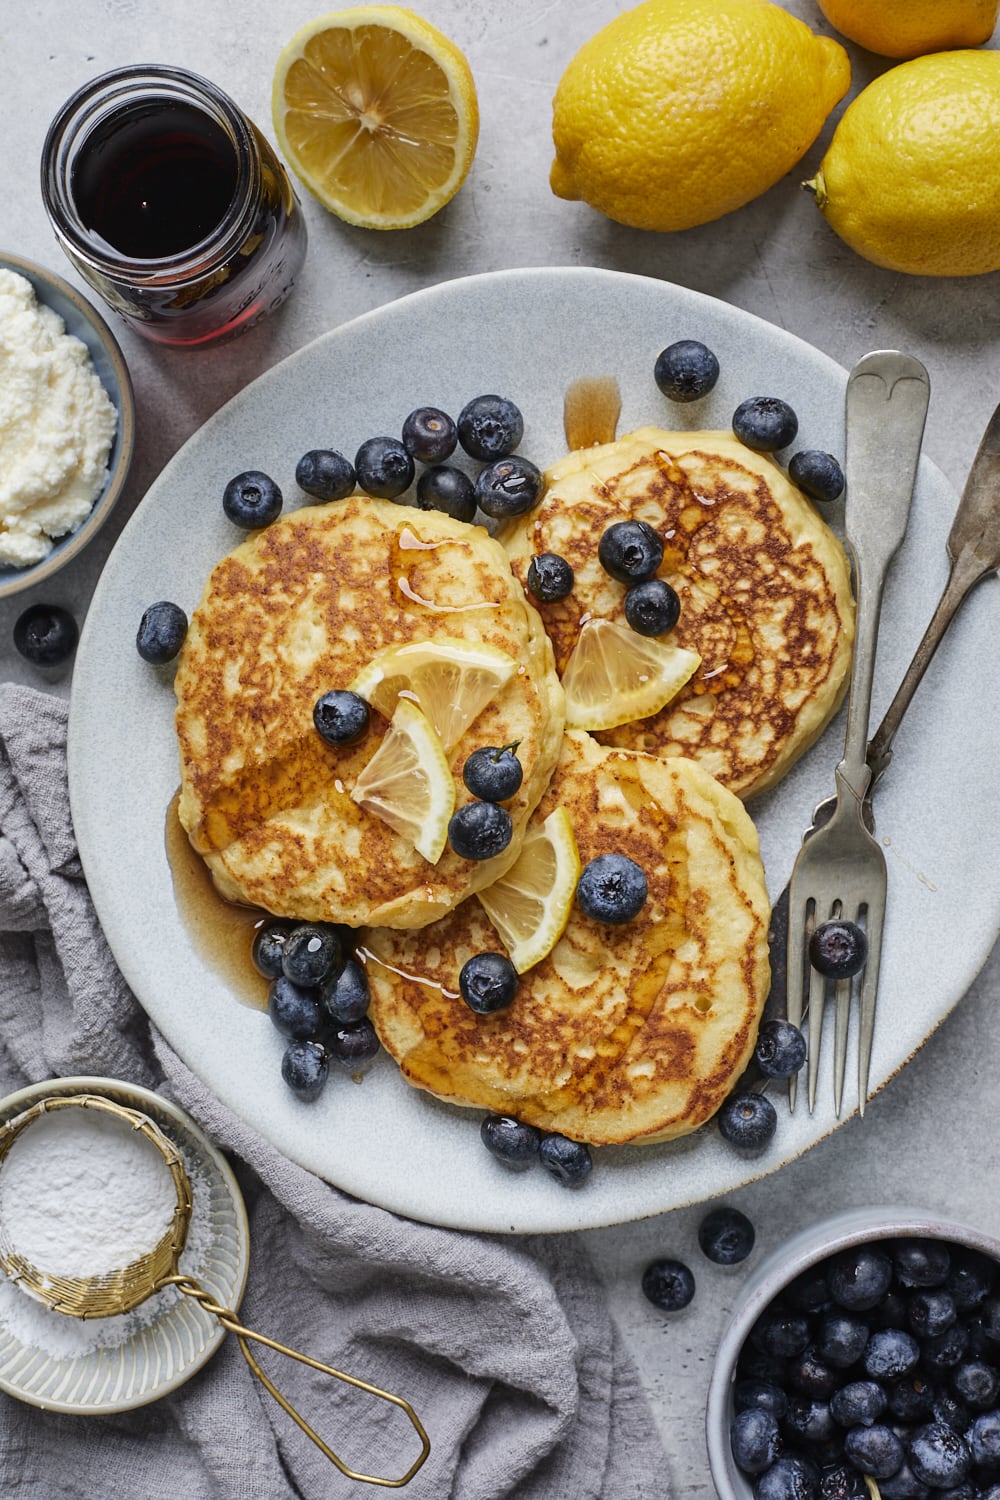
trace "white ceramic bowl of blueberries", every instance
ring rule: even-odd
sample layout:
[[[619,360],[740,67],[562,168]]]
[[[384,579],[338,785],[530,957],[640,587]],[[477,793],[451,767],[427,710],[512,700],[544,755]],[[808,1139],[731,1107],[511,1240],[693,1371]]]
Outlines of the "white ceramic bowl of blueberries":
[[[1000,1240],[927,1211],[902,1207],[853,1208],[805,1229],[780,1246],[751,1276],[718,1348],[707,1402],[707,1438],[712,1477],[721,1500],[1000,1500]]]

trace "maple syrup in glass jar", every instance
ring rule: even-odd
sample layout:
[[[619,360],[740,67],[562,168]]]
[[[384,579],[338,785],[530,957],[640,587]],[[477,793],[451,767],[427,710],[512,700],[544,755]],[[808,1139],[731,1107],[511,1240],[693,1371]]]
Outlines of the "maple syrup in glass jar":
[[[208,346],[246,330],[286,299],[303,264],[307,228],[284,169],[266,139],[232,101],[209,81],[182,69],[138,65],[107,73],[89,82],[66,102],[48,130],[42,153],[42,196],[61,246],[86,282],[136,331],[157,342],[176,347]]]

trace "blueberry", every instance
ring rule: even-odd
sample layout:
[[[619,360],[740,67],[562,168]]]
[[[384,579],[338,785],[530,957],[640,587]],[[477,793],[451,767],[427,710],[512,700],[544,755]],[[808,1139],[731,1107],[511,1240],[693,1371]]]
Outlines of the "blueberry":
[[[798,430],[798,422],[795,412],[787,402],[775,397],[762,396],[749,398],[739,405],[732,418],[732,428],[738,440],[754,451],[769,453],[787,447],[794,439]]]
[[[554,553],[546,552],[532,557],[527,569],[527,582],[529,590],[541,602],[550,603],[563,599],[571,592],[575,581],[573,569],[564,557]]]
[[[496,395],[488,394],[473,399],[464,406],[458,417],[457,426],[458,439],[462,447],[471,457],[487,462],[505,457],[513,453],[523,437],[523,417],[517,406],[509,399]]]
[[[640,866],[626,856],[619,853],[607,853],[595,857],[584,868],[576,886],[576,901],[585,915],[595,921],[611,925],[620,925],[634,919],[644,906],[648,893],[647,879]]]
[[[251,954],[252,961],[259,972],[268,979],[276,979],[283,973],[282,958],[285,942],[289,934],[297,924],[283,919],[275,919],[265,922],[257,929],[252,943]]]
[[[951,1376],[951,1388],[957,1396],[975,1411],[986,1411],[994,1406],[1000,1393],[1000,1377],[994,1367],[980,1359],[964,1359],[955,1368]]]
[[[458,440],[457,424],[447,413],[435,407],[425,406],[412,410],[404,421],[401,434],[403,446],[413,459],[421,463],[435,465],[444,463],[454,451]]]
[[[736,1371],[738,1378],[760,1381],[783,1388],[788,1360],[779,1356],[766,1354],[756,1349],[750,1343],[745,1343],[738,1357]]]
[[[614,523],[605,529],[598,544],[598,556],[601,566],[610,576],[628,586],[651,579],[661,564],[664,553],[664,543],[657,531],[645,521],[630,520]]]
[[[663,349],[656,360],[654,368],[655,383],[663,394],[674,402],[688,403],[707,395],[714,387],[720,375],[719,361],[713,352],[697,340],[680,340]]]
[[[923,1368],[929,1375],[943,1375],[957,1366],[969,1348],[970,1334],[968,1327],[960,1323],[956,1323],[942,1334],[932,1336],[922,1340],[921,1355]]]
[[[933,1389],[921,1374],[914,1373],[895,1378],[883,1383],[886,1400],[887,1410],[898,1423],[911,1424],[925,1422],[931,1418],[933,1409]]]
[[[367,494],[376,498],[393,499],[402,494],[413,481],[415,470],[414,461],[401,442],[391,437],[377,436],[365,440],[357,451],[354,464],[358,486]]]
[[[490,859],[502,853],[508,846],[513,835],[513,824],[509,812],[492,801],[473,801],[458,809],[449,820],[448,836],[452,849],[460,858],[478,861]]]
[[[920,1358],[920,1347],[916,1339],[904,1330],[890,1328],[873,1332],[862,1355],[861,1367],[869,1378],[884,1380],[907,1374],[915,1368]]]
[[[782,1455],[756,1479],[753,1490],[754,1500],[820,1500],[820,1470],[809,1458],[786,1453]]]
[[[945,1285],[952,1296],[957,1310],[961,1313],[972,1311],[982,1305],[989,1295],[996,1271],[995,1264],[985,1256],[973,1250],[967,1250],[956,1247],[951,1257],[951,1263],[946,1278]]]
[[[281,490],[271,477],[261,471],[251,470],[238,474],[226,484],[223,494],[223,507],[225,515],[234,524],[243,529],[252,530],[265,527],[273,523],[281,512],[283,499]]]
[[[343,1022],[331,1029],[326,1038],[327,1046],[331,1059],[346,1068],[358,1068],[370,1062],[378,1053],[380,1044],[373,1025],[366,1017],[354,1022]]]
[[[835,1258],[829,1269],[828,1276],[831,1294],[838,1305],[853,1311],[865,1311],[875,1306],[889,1289],[892,1279],[892,1264],[887,1256],[874,1247],[862,1245],[843,1252]]]
[[[905,1461],[894,1475],[882,1479],[879,1483],[879,1494],[882,1500],[931,1500],[932,1492],[913,1472],[909,1465]],[[939,1491],[937,1500],[944,1500]]]
[[[689,1305],[695,1293],[695,1279],[687,1264],[670,1258],[661,1258],[648,1263],[641,1276],[641,1290],[648,1300],[663,1311],[671,1312],[678,1311]]]
[[[654,637],[664,634],[675,626],[680,616],[680,599],[672,586],[660,579],[652,578],[634,585],[627,590],[624,601],[624,609],[627,622],[632,629],[645,636]]]
[[[808,951],[811,964],[820,974],[837,979],[851,978],[861,971],[867,959],[868,945],[865,933],[853,921],[831,920],[821,924],[815,928],[809,940]]]
[[[468,523],[472,521],[476,513],[477,503],[474,485],[469,476],[457,468],[443,464],[424,470],[417,481],[416,494],[417,508],[427,511],[433,510],[441,512],[456,520]]]
[[[825,1361],[814,1343],[809,1345],[802,1353],[790,1359],[787,1374],[788,1383],[797,1390],[818,1400],[828,1400],[839,1386],[842,1378],[840,1371]]]
[[[784,1425],[786,1433],[801,1445],[810,1448],[825,1446],[835,1439],[839,1439],[839,1433],[828,1403],[803,1394],[794,1396],[790,1402]]]
[[[978,1322],[983,1338],[987,1344],[1000,1343],[1000,1298],[989,1297],[982,1303]]]
[[[539,1148],[539,1159],[543,1167],[564,1186],[573,1187],[580,1186],[592,1170],[592,1159],[590,1151],[586,1144],[574,1141],[556,1133],[543,1135]]]
[[[758,1408],[750,1408],[735,1414],[730,1429],[730,1441],[733,1458],[738,1467],[747,1474],[758,1474],[771,1466],[780,1455],[782,1447],[779,1425],[774,1416]]]
[[[328,1077],[329,1063],[326,1051],[322,1045],[313,1040],[292,1040],[282,1056],[281,1073],[284,1082],[302,1102],[310,1102],[318,1097]]]
[[[502,802],[514,796],[520,788],[523,778],[523,769],[516,753],[517,743],[501,747],[488,746],[478,748],[469,755],[464,764],[462,773],[465,786],[474,797],[485,801]]]
[[[953,1299],[948,1292],[940,1288],[919,1288],[910,1297],[907,1310],[908,1326],[918,1338],[937,1335],[945,1331],[955,1323],[958,1315]]]
[[[753,1150],[763,1146],[773,1138],[777,1125],[777,1115],[773,1103],[762,1094],[749,1091],[730,1096],[723,1104],[718,1115],[719,1132],[728,1143],[742,1149]]]
[[[305,493],[323,502],[337,501],[351,495],[356,485],[356,473],[354,467],[341,452],[333,450],[310,450],[299,459],[295,471],[296,483]]]
[[[784,1299],[799,1311],[812,1312],[819,1312],[829,1307],[830,1295],[825,1266],[821,1264],[810,1268],[796,1276],[785,1289]]]
[[[809,1346],[810,1330],[808,1318],[804,1315],[778,1305],[772,1304],[761,1313],[750,1330],[749,1339],[753,1347],[765,1354],[786,1360],[803,1352]]]
[[[945,1282],[951,1265],[951,1253],[947,1244],[941,1240],[913,1238],[900,1241],[894,1246],[892,1256],[895,1275],[901,1286],[908,1288],[940,1286]]]
[[[830,503],[840,496],[845,486],[845,476],[839,463],[831,454],[817,450],[803,450],[794,454],[788,464],[789,479],[807,496],[817,502]]]
[[[828,1364],[838,1369],[846,1369],[860,1358],[870,1334],[869,1324],[860,1317],[843,1310],[837,1309],[824,1314],[817,1325],[817,1347]]]
[[[163,600],[150,605],[141,616],[136,638],[136,645],[139,655],[148,662],[159,666],[175,659],[183,644],[188,630],[188,619],[184,611],[176,604]]]
[[[341,964],[341,944],[336,930],[324,924],[301,924],[293,929],[285,941],[282,956],[283,975],[297,985],[305,987],[319,985]]]
[[[518,975],[514,966],[504,954],[493,952],[482,952],[472,956],[463,964],[459,976],[459,988],[461,996],[473,1011],[481,1015],[488,1015],[507,1007],[513,1002],[518,989]]]
[[[860,1425],[847,1431],[844,1441],[845,1454],[860,1471],[877,1479],[888,1478],[901,1468],[905,1458],[905,1452],[901,1441],[891,1428],[882,1424],[875,1423],[869,1426]]]
[[[969,1447],[962,1437],[943,1424],[931,1423],[912,1431],[906,1444],[906,1452],[910,1467],[917,1478],[936,1489],[943,1489],[959,1484],[967,1477],[971,1464],[971,1455]]]
[[[750,1379],[742,1379],[735,1382],[733,1388],[733,1398],[734,1410],[738,1412],[754,1407],[769,1412],[779,1420],[783,1418],[788,1406],[788,1399],[784,1390],[779,1386],[765,1381]]]
[[[860,1425],[873,1425],[886,1410],[886,1394],[878,1382],[866,1380],[848,1382],[832,1395],[830,1402],[830,1410],[835,1421],[846,1428]]]
[[[480,1129],[481,1139],[493,1156],[507,1167],[516,1171],[525,1171],[537,1160],[542,1133],[534,1127],[508,1116],[490,1115],[483,1120]]]
[[[300,986],[281,974],[270,985],[268,993],[268,1012],[271,1022],[282,1035],[301,1041],[315,1039],[321,1026],[321,1014],[319,1000],[314,990]]]
[[[362,1019],[367,1013],[370,1001],[370,989],[366,971],[356,958],[349,957],[322,982],[320,989],[320,999],[324,1014],[332,1023],[351,1023]]]
[[[992,1474],[1000,1467],[1000,1410],[995,1409],[979,1415],[974,1419],[966,1433],[965,1437],[970,1449],[973,1463]]]
[[[964,1434],[971,1423],[973,1414],[963,1401],[946,1388],[936,1386],[932,1391],[930,1418],[934,1421],[950,1427],[955,1431]]]
[[[13,628],[13,640],[17,651],[30,662],[39,666],[55,666],[67,660],[77,646],[78,628],[74,617],[65,609],[59,606],[36,604],[29,607],[18,616]]]
[[[869,1491],[861,1475],[851,1464],[838,1462],[822,1470],[818,1500],[869,1500]]]
[[[475,483],[475,496],[479,506],[488,517],[500,520],[522,515],[533,508],[541,498],[544,480],[540,470],[528,459],[516,455],[496,460],[481,470]]]
[[[357,694],[347,690],[330,690],[317,698],[313,711],[313,721],[318,732],[329,744],[348,745],[357,742],[367,730],[370,718],[370,709],[366,701]]]
[[[701,1250],[711,1262],[721,1265],[733,1265],[744,1261],[752,1251],[755,1239],[754,1226],[746,1215],[733,1207],[723,1206],[710,1211],[702,1220],[698,1228],[698,1240]]]
[[[767,1078],[787,1078],[798,1072],[804,1064],[806,1053],[806,1043],[804,1035],[798,1027],[783,1019],[776,1018],[765,1020],[760,1026],[754,1053],[754,1059],[761,1073]]]
[[[878,1328],[907,1326],[907,1301],[904,1294],[894,1285],[877,1303],[873,1308],[867,1310],[867,1321],[872,1332]]]

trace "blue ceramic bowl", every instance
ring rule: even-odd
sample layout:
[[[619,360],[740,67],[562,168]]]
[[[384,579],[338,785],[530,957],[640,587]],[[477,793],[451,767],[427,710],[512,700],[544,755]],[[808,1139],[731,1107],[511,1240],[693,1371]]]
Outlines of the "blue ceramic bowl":
[[[15,255],[0,251],[0,268],[22,275],[33,285],[39,302],[49,306],[63,321],[68,333],[79,338],[87,347],[98,375],[117,410],[119,419],[109,459],[107,480],[89,515],[75,531],[57,540],[49,554],[38,563],[22,568],[0,565],[0,598],[16,594],[50,577],[80,552],[103,525],[123,490],[132,458],[135,439],[135,405],[130,375],[118,343],[101,316],[81,294],[61,278],[37,264]]]

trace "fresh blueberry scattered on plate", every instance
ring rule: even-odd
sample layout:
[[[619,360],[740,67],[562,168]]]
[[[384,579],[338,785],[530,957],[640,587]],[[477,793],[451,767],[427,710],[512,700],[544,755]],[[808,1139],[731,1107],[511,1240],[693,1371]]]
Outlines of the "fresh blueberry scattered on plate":
[[[480,1129],[481,1140],[493,1156],[511,1170],[524,1172],[538,1159],[541,1133],[538,1129],[508,1116],[490,1115],[483,1119]]]
[[[372,1061],[379,1051],[380,1044],[374,1027],[369,1018],[365,1017],[357,1021],[340,1023],[326,1034],[326,1043],[330,1058],[345,1068],[357,1070]]]
[[[733,1265],[743,1262],[752,1251],[755,1240],[755,1229],[749,1218],[739,1210],[729,1206],[720,1206],[705,1215],[698,1227],[698,1243],[707,1259],[718,1265]]]
[[[587,1144],[570,1140],[560,1134],[552,1133],[543,1136],[539,1146],[539,1160],[544,1169],[566,1187],[578,1187],[585,1181],[592,1169],[592,1156]]]
[[[319,1096],[328,1077],[329,1061],[325,1048],[320,1043],[310,1040],[292,1040],[282,1056],[281,1074],[284,1081],[291,1091],[303,1102],[311,1102]]]
[[[289,920],[276,918],[264,922],[255,933],[251,950],[252,961],[259,973],[270,979],[276,979],[283,973],[282,960],[285,942],[297,924]]]
[[[465,405],[459,415],[457,422],[458,439],[465,452],[474,458],[486,462],[506,457],[514,452],[523,437],[523,417],[518,407],[509,399],[493,394],[487,394],[475,398]]]
[[[76,648],[79,628],[70,612],[60,606],[36,604],[29,607],[18,616],[13,628],[13,638],[16,649],[28,661],[39,666],[56,666],[67,660]]]
[[[494,461],[482,469],[476,479],[475,494],[480,509],[492,519],[503,520],[521,515],[532,509],[541,497],[544,481],[541,473],[535,464],[520,455],[512,455]]]
[[[539,601],[547,603],[556,602],[568,596],[574,586],[575,578],[573,569],[566,559],[556,553],[546,552],[533,556],[527,568],[527,582],[529,590]]]
[[[306,987],[320,985],[341,964],[341,946],[338,932],[331,926],[316,923],[296,926],[286,939],[282,955],[282,969],[284,976],[297,985]]]
[[[523,768],[516,754],[517,743],[501,747],[485,746],[472,751],[463,765],[463,783],[474,797],[491,802],[503,802],[514,796],[520,788],[523,780]]]
[[[845,486],[845,476],[839,463],[833,455],[819,450],[801,450],[793,455],[788,464],[789,479],[808,497],[820,503],[833,503],[842,493]]]
[[[797,1073],[805,1062],[807,1047],[804,1035],[797,1026],[783,1018],[769,1018],[761,1023],[754,1053],[754,1059],[761,1073],[767,1078],[788,1078]]]
[[[316,449],[305,453],[298,461],[295,472],[296,483],[308,495],[323,502],[330,502],[346,498],[354,491],[356,484],[356,469],[343,454],[337,451]]]
[[[713,352],[700,341],[687,339],[674,342],[662,351],[657,358],[654,367],[654,379],[661,392],[671,400],[678,403],[687,403],[697,400],[710,392],[716,384],[720,373],[719,361]]]
[[[612,925],[619,925],[634,919],[644,906],[648,893],[647,879],[641,867],[627,856],[614,852],[597,856],[584,867],[577,884],[576,900],[584,914],[595,921]]]
[[[476,491],[473,482],[465,472],[445,463],[424,470],[417,481],[416,492],[416,503],[418,509],[439,511],[455,519],[468,523],[473,520],[477,507]]]
[[[689,1305],[695,1295],[695,1279],[689,1267],[681,1261],[670,1258],[659,1258],[648,1264],[642,1274],[641,1287],[646,1298],[657,1307],[668,1312],[678,1311]]]
[[[773,1104],[765,1095],[751,1091],[734,1094],[723,1103],[718,1115],[719,1132],[728,1143],[741,1149],[752,1150],[762,1147],[773,1138],[777,1125],[777,1115]]]
[[[458,809],[449,820],[448,838],[453,850],[460,858],[477,861],[489,859],[503,852],[509,844],[513,835],[513,824],[509,812],[492,801],[473,801]]]
[[[404,422],[401,435],[404,448],[414,460],[426,464],[436,465],[443,464],[454,452],[458,439],[458,431],[455,421],[445,412],[438,408],[426,406],[415,409],[409,413]]]
[[[629,520],[614,523],[605,529],[601,536],[598,547],[598,557],[601,565],[610,576],[627,585],[635,584],[652,578],[662,561],[664,553],[664,542],[652,526],[642,520]]]
[[[464,1001],[476,1014],[489,1015],[509,1006],[517,995],[518,975],[514,966],[506,955],[495,952],[481,952],[470,957],[462,966],[459,976],[459,990]]]
[[[767,453],[775,452],[788,446],[794,439],[798,430],[798,419],[792,407],[780,398],[768,396],[750,397],[738,406],[732,418],[732,427],[736,438],[751,450]]]
[[[357,452],[354,463],[358,486],[368,495],[376,498],[395,499],[409,487],[415,475],[415,465],[413,459],[399,440],[385,436],[376,436],[363,441]]]
[[[253,530],[265,527],[273,523],[281,513],[283,498],[280,488],[269,475],[261,471],[251,470],[237,475],[228,482],[223,493],[223,510],[229,520],[242,529]]]
[[[813,967],[824,976],[839,979],[851,978],[863,968],[867,959],[868,943],[864,932],[856,923],[835,919],[821,924],[814,929],[808,944],[809,959]]]
[[[270,985],[268,995],[268,1014],[273,1025],[284,1036],[302,1041],[315,1039],[320,1029],[322,1019],[318,995],[313,988],[302,986],[281,973]]]
[[[370,1002],[370,989],[367,975],[363,966],[354,957],[349,957],[320,984],[320,1000],[323,1012],[329,1021],[335,1024],[350,1023],[360,1020],[367,1014]]]
[[[313,711],[314,724],[320,735],[331,744],[348,745],[357,742],[367,730],[370,718],[370,711],[368,703],[358,695],[347,690],[332,690],[325,693],[316,701]]]
[[[136,637],[136,645],[139,655],[146,661],[156,665],[166,664],[177,656],[185,640],[188,628],[188,619],[184,611],[174,602],[163,600],[148,606],[141,618]]]
[[[648,637],[655,637],[665,634],[675,626],[680,616],[681,606],[679,597],[671,585],[661,579],[651,578],[633,585],[625,592],[624,609],[627,622],[634,631]]]

